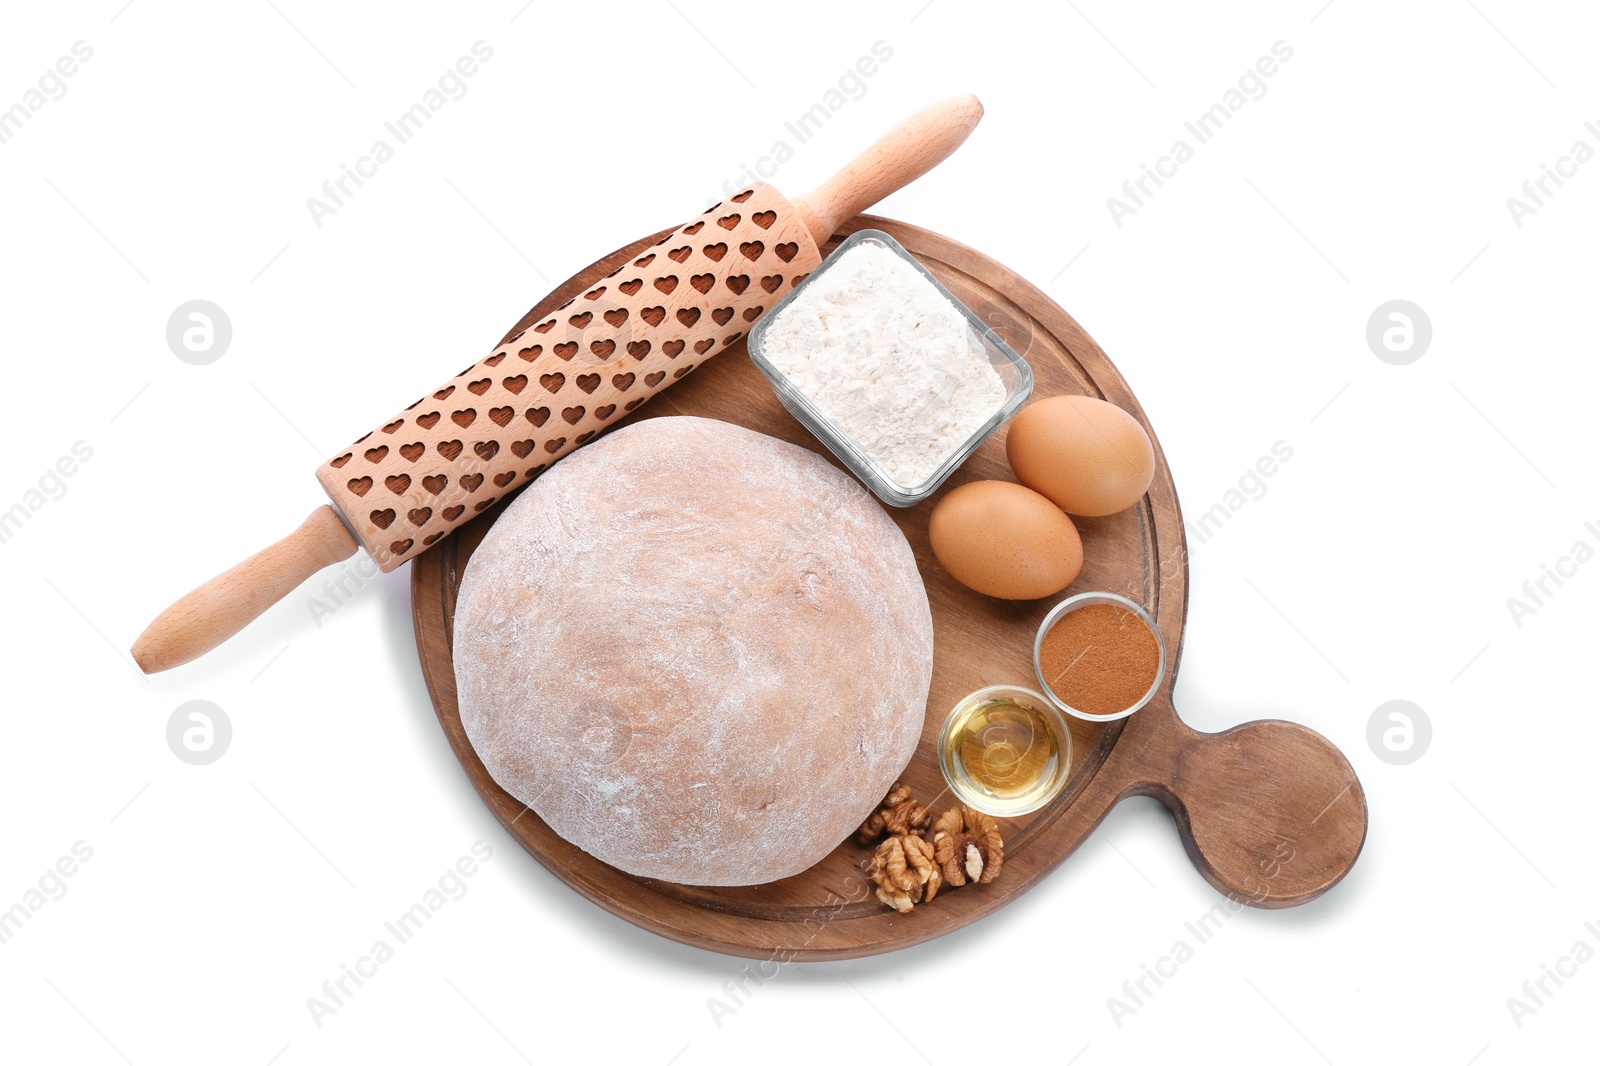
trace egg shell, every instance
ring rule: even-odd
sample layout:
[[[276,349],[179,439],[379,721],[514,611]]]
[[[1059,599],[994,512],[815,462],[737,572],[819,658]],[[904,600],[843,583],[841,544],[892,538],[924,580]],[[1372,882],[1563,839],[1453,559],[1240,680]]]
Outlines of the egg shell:
[[[1056,396],[1030,404],[1013,419],[1007,431],[1006,452],[1013,471],[1022,484],[1040,493],[1071,514],[1103,517],[1135,504],[1147,492],[1155,473],[1155,451],[1148,435],[1137,420],[1114,404],[1087,396]]]
[[[928,522],[932,550],[939,563],[962,584],[980,593],[1002,599],[1036,599],[1061,591],[1077,577],[1083,561],[1082,543],[1076,527],[1057,505],[1035,491],[1011,482],[982,481],[965,484],[947,493],[936,505]]]

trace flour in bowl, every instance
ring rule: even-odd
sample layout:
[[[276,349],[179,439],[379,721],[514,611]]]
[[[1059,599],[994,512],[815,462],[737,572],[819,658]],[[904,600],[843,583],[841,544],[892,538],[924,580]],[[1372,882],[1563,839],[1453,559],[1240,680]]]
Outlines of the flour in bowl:
[[[922,484],[1002,407],[1008,391],[989,360],[983,343],[960,310],[910,264],[881,244],[865,242],[855,245],[801,291],[765,331],[763,355],[780,373],[894,482],[907,488]]]

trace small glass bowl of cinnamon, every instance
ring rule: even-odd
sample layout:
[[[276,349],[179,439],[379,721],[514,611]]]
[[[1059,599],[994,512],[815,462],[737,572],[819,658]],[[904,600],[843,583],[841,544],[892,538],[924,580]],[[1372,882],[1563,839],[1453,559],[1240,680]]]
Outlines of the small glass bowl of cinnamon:
[[[1041,623],[1034,645],[1034,662],[1040,687],[1055,706],[1067,714],[1089,721],[1105,722],[1126,718],[1145,706],[1159,689],[1166,672],[1166,650],[1160,630],[1144,608],[1128,598],[1109,592],[1088,592],[1070,597],[1054,607]]]

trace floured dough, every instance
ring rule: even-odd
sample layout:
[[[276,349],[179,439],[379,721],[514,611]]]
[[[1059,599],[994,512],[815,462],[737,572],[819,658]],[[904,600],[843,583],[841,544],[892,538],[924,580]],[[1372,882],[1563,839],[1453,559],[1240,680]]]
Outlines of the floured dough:
[[[493,779],[577,847],[631,874],[697,885],[758,884],[795,874],[819,861],[864,820],[910,760],[921,733],[931,676],[932,630],[929,606],[911,549],[896,525],[855,481],[809,451],[730,424],[692,417],[658,417],[626,427],[564,458],[516,499],[487,534],[463,576],[455,615],[454,652],[462,722]]]

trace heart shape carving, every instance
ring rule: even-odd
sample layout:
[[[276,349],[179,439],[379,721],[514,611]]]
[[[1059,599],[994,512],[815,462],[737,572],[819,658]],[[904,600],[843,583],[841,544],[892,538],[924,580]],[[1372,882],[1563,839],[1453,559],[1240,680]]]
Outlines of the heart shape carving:
[[[615,412],[616,408],[616,404],[607,404],[595,409],[595,414],[598,419],[603,421],[609,418]]]
[[[799,247],[797,243],[793,242],[779,243],[775,248],[775,252],[780,259],[785,262],[789,262],[793,260],[798,253]]]
[[[554,454],[561,450],[566,444],[566,437],[558,437],[545,442],[544,446],[547,452]]]
[[[497,441],[492,441],[479,442],[474,445],[474,452],[482,461],[487,462],[492,460],[499,450],[499,445]]]
[[[669,258],[680,264],[687,260],[692,251],[692,246],[685,246],[671,250],[667,253]]]
[[[719,325],[725,325],[732,319],[735,312],[732,307],[714,309],[711,313],[713,320]]]
[[[421,442],[409,443],[411,444],[402,445],[399,449],[400,454],[408,461],[414,463],[424,455],[426,450],[425,444]]]
[[[701,315],[701,311],[696,307],[680,308],[676,313],[677,319],[686,327],[691,327],[697,322]]]
[[[563,409],[562,416],[563,420],[572,425],[576,425],[583,418],[586,413],[586,408],[582,406],[575,406]]]
[[[392,509],[385,509],[381,510],[375,510],[370,513],[370,521],[380,530],[388,528],[393,522],[396,516],[396,512]]]
[[[442,415],[438,412],[433,412],[417,417],[416,421],[421,428],[428,429],[432,429],[439,421]]]
[[[581,390],[591,395],[599,385],[601,380],[600,375],[596,374],[586,374],[578,376],[576,383]]]
[[[526,458],[532,451],[535,445],[534,440],[521,440],[513,442],[510,446],[511,450],[516,457],[521,458]]]
[[[776,222],[777,216],[775,211],[768,210],[756,213],[752,215],[752,221],[758,226],[764,229],[768,229]]]
[[[614,353],[616,346],[615,340],[610,339],[591,341],[591,352],[598,358],[603,361],[607,359]]]
[[[643,360],[651,349],[651,342],[647,340],[629,342],[627,348],[628,354],[638,360]]]
[[[448,522],[453,522],[457,519],[464,513],[465,509],[464,505],[455,505],[444,509],[441,516]]]
[[[728,247],[726,243],[718,242],[718,243],[707,245],[702,250],[705,256],[715,262],[721,261],[728,251]]]
[[[675,340],[662,343],[662,351],[670,358],[675,358],[685,349],[685,342],[682,340]]]
[[[620,391],[627,391],[633,384],[636,376],[632,373],[614,375],[612,379],[613,386]]]
[[[492,379],[488,378],[484,378],[476,381],[470,382],[467,389],[474,394],[481,396],[492,386]]]
[[[504,427],[511,421],[515,414],[515,409],[509,406],[492,408],[489,413],[489,417],[491,421],[500,426]]]
[[[428,507],[408,510],[408,519],[414,527],[419,527],[424,525],[432,518],[432,509]]]
[[[760,284],[763,290],[770,294],[775,292],[781,284],[783,279],[781,275],[762,276]]]
[[[518,352],[519,358],[525,361],[531,362],[538,358],[542,353],[543,349],[541,345],[534,345],[531,347],[523,349]]]
[[[658,385],[664,380],[666,375],[664,371],[659,371],[646,376],[645,381],[646,386],[652,388]]]
[[[385,446],[379,446],[374,448],[366,450],[363,455],[369,463],[378,464],[387,456],[389,449]]]
[[[577,352],[578,348],[577,342],[562,342],[555,345],[553,350],[555,355],[563,360],[570,361]]]
[[[753,261],[759,258],[765,250],[764,244],[760,241],[740,243],[740,252],[748,259]]]
[[[747,275],[734,275],[725,279],[725,283],[728,289],[736,295],[740,295],[747,289],[750,284],[751,278]]]
[[[427,475],[422,480],[423,487],[434,495],[439,495],[448,484],[448,477],[444,475]]]
[[[459,484],[469,493],[476,492],[483,482],[484,478],[483,473],[472,473],[474,474],[463,475],[459,480]]]
[[[451,418],[454,423],[463,428],[467,428],[475,421],[477,414],[476,409],[468,408],[468,409],[457,411],[452,413]]]
[[[503,387],[513,394],[519,394],[527,386],[529,378],[525,375],[518,375],[511,377],[506,377],[502,383]]]
[[[528,421],[536,428],[542,427],[550,417],[551,411],[546,407],[530,408],[525,414]]]
[[[363,496],[373,487],[374,481],[369,475],[363,477],[350,479],[347,483],[348,490],[358,497]]]
[[[718,225],[727,230],[732,230],[739,224],[742,219],[740,214],[735,213],[717,219]]]
[[[580,331],[586,329],[594,317],[592,312],[585,312],[569,316],[569,324]]]
[[[619,289],[627,295],[632,296],[638,293],[642,287],[642,279],[635,279],[620,284]]]
[[[411,477],[405,473],[386,477],[385,483],[390,492],[396,495],[403,495],[411,486]]]
[[[695,275],[691,277],[691,286],[699,292],[703,294],[708,293],[715,283],[715,275],[707,273]]]
[[[678,282],[678,278],[674,275],[657,278],[653,283],[654,287],[664,294],[671,294],[677,286]]]
[[[664,319],[666,312],[664,307],[659,306],[643,308],[640,313],[641,317],[652,327],[659,326]]]
[[[448,461],[454,461],[461,455],[464,448],[463,442],[459,440],[449,440],[436,443],[436,450]]]
[[[516,472],[508,470],[498,474],[493,479],[496,486],[500,488],[504,488],[510,484],[516,477]]]
[[[627,321],[628,317],[628,312],[626,308],[615,308],[617,309],[608,310],[603,313],[603,317],[607,323],[613,327],[619,327]]]
[[[559,391],[565,383],[565,376],[560,373],[540,375],[540,385],[550,392],[555,393]]]

